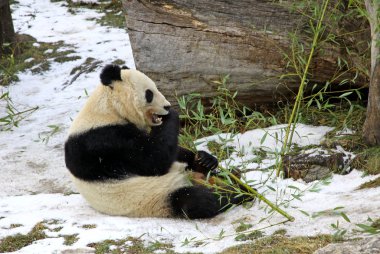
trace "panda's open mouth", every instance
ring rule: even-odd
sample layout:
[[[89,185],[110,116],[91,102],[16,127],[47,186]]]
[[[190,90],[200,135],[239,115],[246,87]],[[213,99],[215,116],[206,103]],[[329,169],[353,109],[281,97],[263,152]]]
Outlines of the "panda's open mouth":
[[[151,119],[152,123],[156,125],[160,125],[162,122],[162,117],[161,117],[157,114],[156,113],[152,113],[151,115]]]

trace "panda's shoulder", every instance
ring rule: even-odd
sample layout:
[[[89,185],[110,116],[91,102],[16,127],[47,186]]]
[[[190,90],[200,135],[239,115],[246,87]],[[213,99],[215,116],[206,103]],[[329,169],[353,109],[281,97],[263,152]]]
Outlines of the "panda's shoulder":
[[[102,137],[106,137],[110,139],[121,137],[126,138],[130,137],[131,138],[138,136],[148,135],[145,131],[139,129],[132,123],[126,123],[124,124],[113,124],[101,126],[95,128],[91,128],[84,131],[82,131],[78,133],[73,133],[70,135],[71,137],[86,138],[96,139]]]

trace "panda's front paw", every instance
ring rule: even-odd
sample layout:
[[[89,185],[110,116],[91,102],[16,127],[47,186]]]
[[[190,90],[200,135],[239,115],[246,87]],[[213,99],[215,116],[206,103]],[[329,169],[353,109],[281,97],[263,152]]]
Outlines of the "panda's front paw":
[[[217,158],[216,158],[210,154],[204,151],[198,151],[194,159],[194,170],[200,172],[207,174],[209,174],[207,173],[216,169],[218,165],[218,161]]]

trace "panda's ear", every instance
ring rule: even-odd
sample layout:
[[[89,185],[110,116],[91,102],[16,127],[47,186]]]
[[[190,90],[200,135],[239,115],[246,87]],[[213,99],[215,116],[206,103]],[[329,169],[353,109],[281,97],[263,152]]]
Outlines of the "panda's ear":
[[[103,85],[108,86],[110,86],[111,85],[113,81],[121,81],[121,69],[119,66],[115,65],[108,65],[104,67],[100,75],[100,79]]]

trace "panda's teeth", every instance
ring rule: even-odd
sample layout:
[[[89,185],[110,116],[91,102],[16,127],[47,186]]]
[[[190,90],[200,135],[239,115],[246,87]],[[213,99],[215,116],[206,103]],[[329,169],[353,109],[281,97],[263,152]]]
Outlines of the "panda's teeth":
[[[159,118],[157,114],[152,114],[152,122],[158,124],[156,123],[160,123],[162,120],[162,119],[160,116]]]

